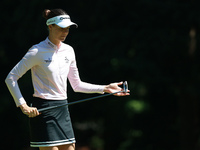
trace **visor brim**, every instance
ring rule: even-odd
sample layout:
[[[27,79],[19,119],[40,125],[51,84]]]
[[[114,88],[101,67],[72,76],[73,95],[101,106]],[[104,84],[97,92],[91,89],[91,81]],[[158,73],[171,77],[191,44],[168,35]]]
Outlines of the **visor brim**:
[[[66,28],[73,25],[76,26],[77,29],[78,25],[76,23],[72,22],[67,22],[63,21],[56,24],[57,25],[62,28]]]

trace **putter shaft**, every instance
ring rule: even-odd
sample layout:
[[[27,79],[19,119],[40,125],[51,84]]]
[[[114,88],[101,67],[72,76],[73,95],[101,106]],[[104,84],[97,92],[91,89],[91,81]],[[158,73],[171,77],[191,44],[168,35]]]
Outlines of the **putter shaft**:
[[[53,106],[45,108],[38,109],[39,112],[44,112],[44,111],[57,108],[68,105],[68,106],[71,105],[83,102],[88,101],[95,99],[96,99],[108,96],[113,95],[115,94],[124,92],[127,93],[128,89],[128,85],[126,80],[123,84],[123,91],[120,91],[113,93],[106,94],[94,97],[84,99],[68,103],[56,106]]]

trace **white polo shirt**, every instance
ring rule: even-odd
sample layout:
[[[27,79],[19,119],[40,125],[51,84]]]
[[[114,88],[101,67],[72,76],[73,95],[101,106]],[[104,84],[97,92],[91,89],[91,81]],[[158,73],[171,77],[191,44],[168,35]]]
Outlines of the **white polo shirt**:
[[[44,99],[57,100],[63,100],[67,98],[67,78],[68,78],[72,87],[75,92],[94,93],[103,93],[105,85],[98,85],[86,83],[81,81],[79,75],[78,69],[76,63],[75,54],[73,48],[67,44],[61,43],[61,46],[59,48],[55,45],[47,38],[45,41],[43,41],[36,45],[32,46],[22,59],[11,71],[8,75],[5,81],[14,99],[17,106],[24,104],[26,102],[23,97],[18,86],[17,80],[23,76],[31,68],[32,79],[34,90],[33,97],[39,97]]]

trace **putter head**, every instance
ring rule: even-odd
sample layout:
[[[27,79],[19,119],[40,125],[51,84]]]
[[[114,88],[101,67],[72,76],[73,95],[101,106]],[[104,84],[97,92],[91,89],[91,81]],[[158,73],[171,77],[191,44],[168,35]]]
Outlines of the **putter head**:
[[[123,84],[123,89],[126,94],[128,90],[128,84],[126,80]]]

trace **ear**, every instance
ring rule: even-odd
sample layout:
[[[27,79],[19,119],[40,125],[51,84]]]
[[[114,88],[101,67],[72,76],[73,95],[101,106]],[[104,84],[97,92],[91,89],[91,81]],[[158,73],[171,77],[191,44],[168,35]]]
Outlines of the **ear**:
[[[54,26],[50,25],[48,27],[49,31],[51,31],[53,27]]]

